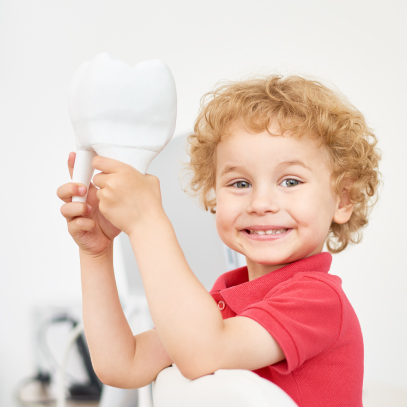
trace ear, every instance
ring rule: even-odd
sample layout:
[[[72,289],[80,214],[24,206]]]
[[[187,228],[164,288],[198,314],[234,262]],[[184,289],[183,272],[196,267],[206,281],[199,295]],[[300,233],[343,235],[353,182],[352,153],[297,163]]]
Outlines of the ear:
[[[334,223],[342,224],[346,223],[350,218],[352,214],[353,210],[353,205],[350,200],[349,193],[349,187],[343,187],[341,196],[337,196],[337,203],[333,219]]]

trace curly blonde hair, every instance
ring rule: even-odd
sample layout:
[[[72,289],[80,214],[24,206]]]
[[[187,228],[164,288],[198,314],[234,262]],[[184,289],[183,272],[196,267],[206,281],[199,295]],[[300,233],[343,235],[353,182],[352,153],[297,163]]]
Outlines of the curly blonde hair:
[[[327,238],[327,248],[332,253],[338,253],[345,249],[350,242],[359,243],[362,237],[361,229],[367,225],[369,212],[377,200],[378,187],[380,183],[378,167],[380,152],[375,148],[377,140],[373,132],[367,125],[363,116],[340,92],[331,90],[317,81],[297,76],[283,77],[279,75],[272,75],[267,77],[226,83],[205,94],[201,101],[201,108],[194,127],[194,133],[188,137],[190,161],[188,168],[193,171],[189,183],[189,189],[194,195],[198,195],[205,209],[215,213],[216,199],[214,195],[216,163],[216,148],[222,137],[226,135],[233,121],[240,119],[248,130],[253,133],[267,131],[271,121],[277,120],[282,134],[286,132],[293,136],[304,136],[313,137],[320,141],[329,153],[332,171],[332,184],[335,191],[340,196],[346,188],[350,201],[354,204],[353,212],[348,222],[340,225],[332,221]]]

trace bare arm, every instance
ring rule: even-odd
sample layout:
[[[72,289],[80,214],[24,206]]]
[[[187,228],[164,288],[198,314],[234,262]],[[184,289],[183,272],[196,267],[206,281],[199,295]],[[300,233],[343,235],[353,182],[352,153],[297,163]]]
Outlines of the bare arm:
[[[108,250],[99,256],[90,256],[80,252],[80,256],[83,302],[83,317],[86,336],[88,343],[93,366],[98,376],[103,383],[116,387],[125,388],[139,388],[151,383],[162,369],[172,364],[171,360],[165,350],[155,329],[134,336],[124,315],[119,299],[113,269],[113,249],[110,245]]]
[[[58,187],[57,195],[65,203],[61,208],[61,213],[66,219],[69,232],[79,247],[83,297],[83,315],[86,335],[90,350],[93,365],[98,376],[105,383],[117,387],[126,387],[130,388],[142,387],[152,382],[162,369],[172,363],[167,354],[155,330],[145,332],[134,337],[125,318],[120,304],[115,281],[113,267],[113,240],[121,231],[105,218],[99,208],[99,201],[97,197],[97,188],[91,182],[88,193],[87,203],[72,202],[72,196],[85,194],[86,186],[82,192],[78,189],[81,184],[76,184],[71,182]],[[68,160],[69,173],[72,179],[76,155],[70,152]]]

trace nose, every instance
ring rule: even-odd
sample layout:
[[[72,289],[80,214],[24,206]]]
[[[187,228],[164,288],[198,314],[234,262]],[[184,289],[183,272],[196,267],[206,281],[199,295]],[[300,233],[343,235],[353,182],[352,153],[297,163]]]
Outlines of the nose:
[[[267,213],[274,213],[279,211],[280,207],[277,194],[269,188],[254,188],[250,196],[250,200],[246,209],[249,214],[263,215]]]

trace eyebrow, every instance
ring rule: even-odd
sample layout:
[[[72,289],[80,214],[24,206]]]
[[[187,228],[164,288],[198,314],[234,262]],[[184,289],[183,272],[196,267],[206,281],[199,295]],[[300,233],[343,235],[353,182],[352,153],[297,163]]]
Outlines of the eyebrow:
[[[306,165],[306,164],[299,160],[293,160],[291,161],[286,161],[279,164],[277,165],[280,166],[287,166],[298,165],[303,167],[312,172],[311,168]]]
[[[245,168],[241,166],[229,166],[231,165],[227,166],[221,171],[220,176],[220,177],[227,173],[232,172],[236,170],[237,170]]]
[[[299,160],[294,160],[290,161],[280,162],[277,167],[298,165],[303,167],[312,172],[311,168],[310,168],[301,161]],[[245,168],[241,166],[236,166],[228,165],[221,171],[220,176],[221,177],[226,174],[230,172],[232,172],[236,170],[241,170]]]

